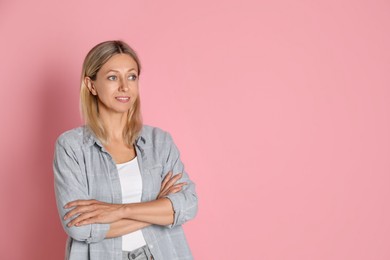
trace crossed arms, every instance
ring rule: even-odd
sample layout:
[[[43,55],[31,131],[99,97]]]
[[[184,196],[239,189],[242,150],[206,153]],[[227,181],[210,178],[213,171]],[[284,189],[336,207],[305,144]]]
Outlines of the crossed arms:
[[[75,227],[91,224],[111,224],[105,237],[109,238],[121,236],[135,231],[153,224],[160,225],[169,225],[173,224],[174,218],[174,213],[172,204],[169,199],[163,196],[179,192],[186,183],[176,183],[183,174],[172,176],[172,172],[169,172],[162,183],[160,192],[156,200],[148,202],[124,204],[112,204],[94,200],[78,200],[67,203],[63,208],[72,209],[64,216],[63,220],[68,220],[74,217],[71,221],[68,222],[67,227],[77,226]]]

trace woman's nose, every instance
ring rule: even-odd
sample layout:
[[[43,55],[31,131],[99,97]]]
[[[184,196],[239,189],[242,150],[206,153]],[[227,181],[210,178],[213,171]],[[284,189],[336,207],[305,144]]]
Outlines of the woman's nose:
[[[122,76],[120,83],[120,87],[119,85],[120,90],[127,91],[128,89],[128,84],[127,80],[123,77]]]

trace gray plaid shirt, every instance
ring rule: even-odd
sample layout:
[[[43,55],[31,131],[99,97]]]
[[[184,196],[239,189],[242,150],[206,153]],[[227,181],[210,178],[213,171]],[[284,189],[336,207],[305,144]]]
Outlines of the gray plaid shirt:
[[[80,199],[94,199],[110,203],[122,203],[122,198],[120,181],[116,165],[111,156],[92,132],[85,125],[65,132],[58,137],[55,146],[54,160],[53,164],[56,200],[60,218],[64,229],[68,236],[66,247],[66,259],[75,260],[122,260],[122,241],[121,237],[105,239],[105,235],[109,229],[109,224],[93,224],[77,227],[67,227],[66,225],[70,220],[65,221],[61,218],[70,210],[62,208],[68,202]],[[193,259],[181,225],[187,221],[195,217],[198,207],[198,200],[194,184],[189,178],[180,159],[179,152],[169,133],[156,127],[144,125],[140,134],[135,143],[137,158],[141,173],[143,186],[141,202],[155,200],[160,190],[161,183],[166,174],[172,170],[174,174],[184,173],[179,182],[187,182],[182,191],[166,196],[171,200],[174,211],[174,224],[165,226],[152,225],[142,229],[143,235],[153,255],[156,260]]]

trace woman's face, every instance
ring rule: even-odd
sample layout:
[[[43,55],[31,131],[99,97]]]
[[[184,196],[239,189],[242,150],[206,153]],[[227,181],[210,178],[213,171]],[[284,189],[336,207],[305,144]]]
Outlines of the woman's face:
[[[95,80],[93,81],[88,77],[86,77],[86,84],[93,95],[98,96],[99,113],[105,112],[112,113],[126,113],[133,105],[138,96],[138,68],[137,64],[133,58],[126,54],[116,54],[105,63],[98,72]]]

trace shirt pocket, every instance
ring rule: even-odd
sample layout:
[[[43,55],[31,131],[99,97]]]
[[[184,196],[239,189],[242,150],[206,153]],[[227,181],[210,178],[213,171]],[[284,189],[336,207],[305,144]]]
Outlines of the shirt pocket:
[[[143,185],[145,189],[149,194],[150,196],[149,200],[155,200],[157,197],[160,191],[162,180],[163,170],[163,166],[161,165],[155,165],[146,169],[146,173],[145,179]]]

